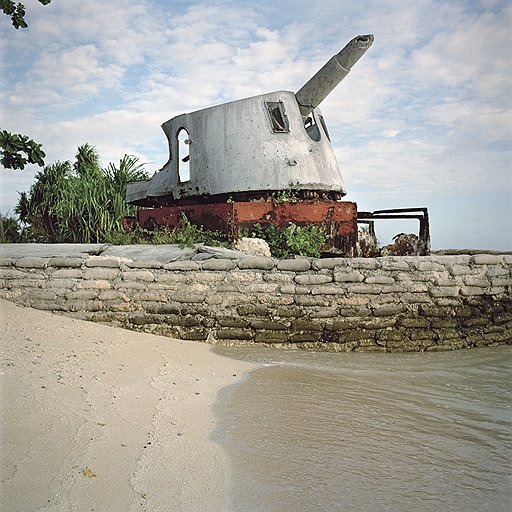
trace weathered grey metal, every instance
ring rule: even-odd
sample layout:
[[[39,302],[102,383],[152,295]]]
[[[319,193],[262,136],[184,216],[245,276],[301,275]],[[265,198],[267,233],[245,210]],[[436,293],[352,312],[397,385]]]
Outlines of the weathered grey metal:
[[[345,188],[322,114],[318,108],[309,108],[306,124],[295,94],[289,91],[277,91],[232,102],[177,116],[161,125],[169,142],[170,159],[150,180],[130,183],[127,188],[127,202],[144,206],[174,205],[189,201],[241,194],[267,194],[272,192],[292,189],[329,195],[338,198],[345,194]],[[338,78],[340,69],[347,70],[364,52],[361,47],[371,45],[374,36],[357,36],[337,57],[332,73],[331,86]],[[322,70],[300,90],[318,89],[316,100],[322,95],[328,95],[326,71],[319,77]]]
[[[339,53],[334,56],[296,93],[297,100],[303,119],[307,118],[310,114],[345,77],[349,72],[354,64],[362,57],[372,44],[375,36],[371,35],[359,35],[352,39]]]

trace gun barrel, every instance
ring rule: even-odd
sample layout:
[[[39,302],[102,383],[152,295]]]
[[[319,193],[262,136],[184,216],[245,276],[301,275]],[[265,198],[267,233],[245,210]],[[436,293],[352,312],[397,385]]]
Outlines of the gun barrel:
[[[337,54],[330,59],[295,95],[299,106],[302,117],[305,119],[345,77],[349,72],[352,67],[364,54],[372,44],[374,40],[374,36],[370,34],[368,35],[359,35],[354,38]]]

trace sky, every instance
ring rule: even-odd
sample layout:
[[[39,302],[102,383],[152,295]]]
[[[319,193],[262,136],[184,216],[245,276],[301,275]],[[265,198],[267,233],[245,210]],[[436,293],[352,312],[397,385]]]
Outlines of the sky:
[[[297,91],[327,60],[357,34],[375,34],[374,44],[321,106],[348,193],[345,199],[356,202],[359,210],[371,211],[384,208],[421,207],[429,208],[432,249],[512,249],[512,9],[512,2],[500,0],[359,0],[265,0],[261,1],[227,0],[190,1],[180,0],[54,0],[46,7],[33,0],[24,0],[28,29],[14,30],[8,17],[0,13],[0,129],[27,135],[44,146],[46,164],[74,159],[78,146],[87,143],[95,146],[105,167],[127,154],[137,156],[151,175],[168,160],[168,143],[160,125],[178,114],[276,90]],[[12,215],[20,191],[28,191],[40,167],[29,165],[22,171],[0,169],[0,213]],[[418,231],[416,221],[380,221],[376,226],[380,242],[385,243],[396,233]]]

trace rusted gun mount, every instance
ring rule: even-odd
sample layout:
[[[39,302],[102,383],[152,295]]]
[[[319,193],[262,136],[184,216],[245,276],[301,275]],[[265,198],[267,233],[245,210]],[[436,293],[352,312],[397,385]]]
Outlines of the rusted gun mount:
[[[357,214],[358,223],[368,224],[371,237],[375,237],[374,221],[380,219],[417,219],[419,223],[418,244],[417,255],[430,255],[430,238],[429,217],[427,208],[421,208],[405,208],[378,210],[371,212],[360,211]]]

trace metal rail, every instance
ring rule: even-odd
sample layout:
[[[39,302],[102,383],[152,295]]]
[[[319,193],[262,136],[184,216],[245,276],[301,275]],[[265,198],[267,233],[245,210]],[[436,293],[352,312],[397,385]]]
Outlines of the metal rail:
[[[372,212],[362,211],[358,212],[358,222],[369,224],[371,226],[371,230],[374,234],[373,220],[389,219],[417,219],[419,222],[419,232],[418,236],[419,240],[419,255],[430,255],[430,234],[428,208],[424,207],[420,208],[402,208],[378,210]]]

